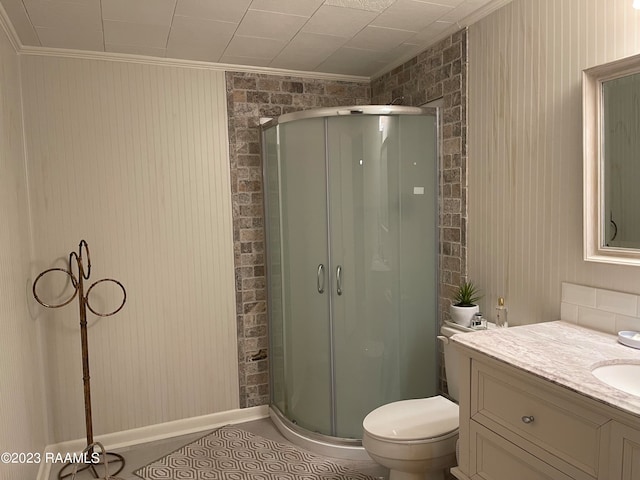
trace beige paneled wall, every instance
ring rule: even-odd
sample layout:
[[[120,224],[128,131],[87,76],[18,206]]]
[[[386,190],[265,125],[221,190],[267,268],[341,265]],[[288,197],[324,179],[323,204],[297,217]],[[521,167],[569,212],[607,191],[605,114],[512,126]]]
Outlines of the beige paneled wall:
[[[0,452],[42,452],[46,442],[43,388],[38,326],[28,309],[28,296],[30,252],[29,218],[27,188],[24,164],[23,133],[20,97],[20,75],[18,55],[0,25],[0,123],[0,217],[2,224],[0,231],[0,362]],[[4,480],[35,478],[39,465],[1,464],[0,477]]]
[[[640,49],[640,12],[633,10],[629,0],[516,0],[469,28],[468,137],[469,215],[468,244],[470,277],[486,292],[481,307],[487,317],[494,318],[497,296],[505,296],[511,323],[523,324],[560,319],[561,281],[640,294],[640,268],[583,262],[582,243],[582,146],[581,71],[591,66],[638,53]]]
[[[101,434],[238,408],[238,384],[232,232],[224,73],[210,70],[101,60],[44,56],[23,56],[23,72],[26,142],[33,221],[35,271],[58,265],[83,237],[90,243],[93,281],[110,276],[121,281],[127,289],[127,302],[123,310],[113,317],[99,319],[90,314],[89,338],[95,434]],[[39,320],[46,327],[45,372],[53,432],[51,443],[84,436],[80,350],[77,303],[54,311],[38,309]],[[117,306],[117,292],[96,287],[95,308]]]

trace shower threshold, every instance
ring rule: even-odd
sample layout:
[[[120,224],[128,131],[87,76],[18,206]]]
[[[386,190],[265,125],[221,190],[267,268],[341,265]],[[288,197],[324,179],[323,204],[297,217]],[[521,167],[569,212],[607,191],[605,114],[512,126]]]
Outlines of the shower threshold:
[[[371,457],[367,454],[360,441],[336,438],[308,431],[294,424],[283,416],[278,409],[270,406],[269,411],[270,417],[273,422],[282,435],[294,444],[311,452],[320,455],[341,459],[359,461],[372,461]]]

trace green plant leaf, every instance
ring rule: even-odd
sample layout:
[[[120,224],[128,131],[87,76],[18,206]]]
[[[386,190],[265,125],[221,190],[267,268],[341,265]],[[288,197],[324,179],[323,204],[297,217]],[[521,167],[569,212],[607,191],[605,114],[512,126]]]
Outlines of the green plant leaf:
[[[482,297],[480,292],[475,285],[471,282],[463,282],[460,286],[456,294],[453,299],[454,306],[470,307],[475,306]]]

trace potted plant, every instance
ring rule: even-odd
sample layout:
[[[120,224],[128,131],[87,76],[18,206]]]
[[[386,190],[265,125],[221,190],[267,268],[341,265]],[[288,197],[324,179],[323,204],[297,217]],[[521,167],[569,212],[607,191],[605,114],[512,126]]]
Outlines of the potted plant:
[[[471,282],[464,281],[459,287],[453,299],[452,304],[450,307],[450,315],[453,322],[460,325],[467,327],[471,325],[471,321],[475,313],[479,311],[477,303],[482,296],[476,286]]]

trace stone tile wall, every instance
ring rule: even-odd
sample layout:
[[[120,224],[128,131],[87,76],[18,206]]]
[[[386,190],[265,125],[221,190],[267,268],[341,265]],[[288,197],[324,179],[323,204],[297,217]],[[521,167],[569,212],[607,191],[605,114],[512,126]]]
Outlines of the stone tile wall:
[[[307,109],[343,105],[370,104],[370,86],[366,83],[344,82],[248,73],[228,72],[226,76],[230,150],[232,204],[233,208],[235,269],[238,337],[240,400],[241,407],[269,404],[268,335],[267,331],[264,226],[261,149],[259,119]]]
[[[453,295],[462,281],[466,279],[467,271],[466,231],[467,227],[467,164],[466,137],[467,114],[466,110],[467,54],[467,30],[462,30],[436,44],[400,66],[372,81],[372,103],[387,103],[399,97],[404,97],[403,105],[418,106],[439,99],[443,101],[441,131],[441,173],[439,199],[439,231],[440,241],[439,264],[439,301],[440,323],[449,318],[448,309]],[[446,392],[446,378],[441,370],[441,389]]]

